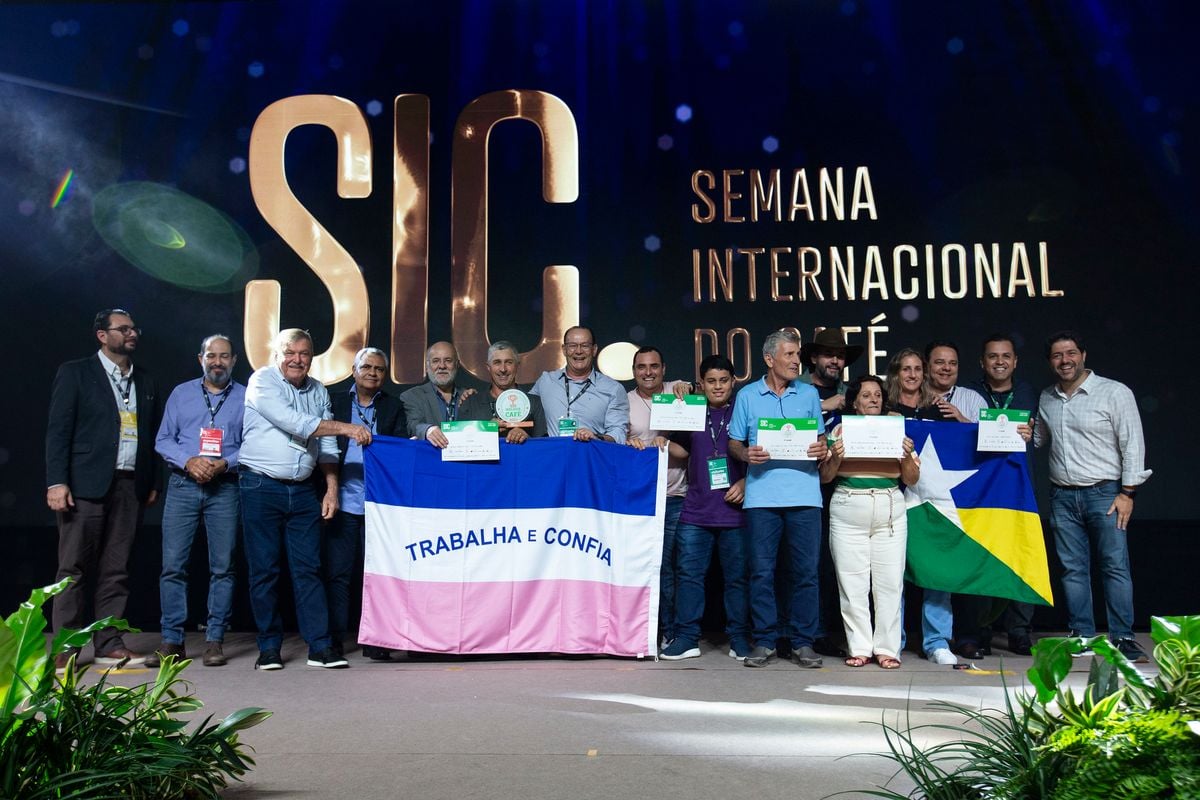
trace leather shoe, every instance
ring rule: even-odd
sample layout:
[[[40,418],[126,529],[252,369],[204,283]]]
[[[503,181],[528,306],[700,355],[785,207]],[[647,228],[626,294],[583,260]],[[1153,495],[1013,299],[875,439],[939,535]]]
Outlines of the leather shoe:
[[[362,646],[362,654],[364,657],[377,662],[386,662],[391,660],[391,655],[388,649],[367,645]]]
[[[98,654],[93,658],[93,663],[98,666],[141,666],[146,662],[146,657],[129,650],[123,645],[102,654]]]
[[[1010,637],[1008,649],[1014,654],[1024,656],[1031,656],[1033,643],[1030,637],[1026,636],[1024,637]]]
[[[842,644],[832,637],[825,636],[816,638],[812,648],[818,655],[840,658],[844,658],[848,657],[849,653]]]
[[[72,658],[75,657],[77,663],[79,652],[76,650],[70,649],[55,656],[55,672],[59,674],[65,674]]]
[[[959,644],[954,648],[954,652],[961,657],[973,660],[978,660],[983,658],[985,654],[978,644],[974,642],[967,641]]]
[[[223,666],[227,664],[227,659],[223,653],[223,649],[222,642],[216,641],[208,641],[202,657],[202,662],[204,666],[209,667]]]
[[[162,659],[169,655],[175,655],[177,660],[181,660],[186,658],[185,645],[181,644],[162,642],[156,651],[146,656],[144,660],[144,665],[148,667],[155,668],[160,667]]]

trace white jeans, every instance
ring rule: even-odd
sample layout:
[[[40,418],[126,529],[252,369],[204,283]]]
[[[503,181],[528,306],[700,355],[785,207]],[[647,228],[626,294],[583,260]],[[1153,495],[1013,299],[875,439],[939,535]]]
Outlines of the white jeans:
[[[850,654],[854,656],[888,656],[899,659],[901,645],[901,600],[907,536],[906,506],[903,495],[898,488],[854,489],[839,487],[832,496],[830,508],[830,548],[837,575],[842,616]],[[872,631],[870,607],[873,602],[876,625]]]

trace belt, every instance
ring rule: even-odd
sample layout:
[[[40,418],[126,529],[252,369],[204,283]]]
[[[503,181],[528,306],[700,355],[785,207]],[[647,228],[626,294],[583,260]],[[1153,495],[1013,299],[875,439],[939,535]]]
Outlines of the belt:
[[[1095,488],[1107,484],[1115,483],[1118,479],[1107,479],[1088,485],[1063,485],[1052,482],[1052,486],[1057,489],[1071,491],[1077,491]]]
[[[133,479],[135,476],[135,470],[118,470],[120,469],[114,471],[114,476],[118,478],[129,479]]]
[[[286,485],[309,485],[311,482],[311,478],[307,478],[298,480],[294,479],[285,479],[277,478],[255,470],[244,467],[240,470],[245,473],[252,474]]]

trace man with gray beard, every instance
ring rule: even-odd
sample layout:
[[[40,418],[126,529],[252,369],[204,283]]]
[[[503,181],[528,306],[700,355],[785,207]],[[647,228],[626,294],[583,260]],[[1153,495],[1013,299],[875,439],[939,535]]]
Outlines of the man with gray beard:
[[[400,395],[407,421],[409,436],[425,440],[437,448],[445,448],[449,442],[441,429],[441,423],[460,419],[460,404],[474,393],[473,389],[461,390],[456,385],[459,361],[456,349],[450,342],[438,341],[428,348],[426,356],[426,370],[429,382],[410,389]]]
[[[207,542],[210,571],[204,666],[225,666],[222,644],[231,613],[234,587],[233,556],[236,542],[239,502],[237,471],[244,415],[245,387],[231,379],[237,359],[228,336],[216,333],[203,340],[198,359],[204,376],[178,385],[168,399],[154,447],[171,469],[162,522],[162,568],[160,588],[162,642],[157,651],[146,659],[146,666],[157,667],[166,654],[186,658],[184,627],[187,621],[187,571],[197,526],[203,520]]]

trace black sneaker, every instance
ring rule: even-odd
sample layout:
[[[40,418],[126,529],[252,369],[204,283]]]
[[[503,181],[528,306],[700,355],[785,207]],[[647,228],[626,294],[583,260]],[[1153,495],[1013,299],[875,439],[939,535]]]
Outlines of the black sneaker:
[[[382,662],[387,662],[391,660],[391,651],[387,649],[368,645],[362,646],[362,656],[373,661]]]
[[[765,667],[776,655],[776,650],[759,645],[754,648],[748,656],[743,660],[743,666],[750,667]]]
[[[261,651],[254,665],[254,669],[267,671],[284,669],[284,667],[279,650],[265,650]]]
[[[1149,657],[1136,641],[1132,638],[1117,639],[1114,646],[1130,661],[1137,664],[1142,664],[1149,663]]]
[[[349,665],[348,661],[342,656],[338,655],[332,647],[327,647],[326,649],[315,653],[310,651],[307,661],[307,666],[335,669],[347,668]]]
[[[791,656],[792,661],[802,668],[820,668],[823,663],[822,657],[817,653],[813,647],[806,645],[793,649]]]
[[[1033,642],[1030,636],[1010,635],[1008,639],[1008,648],[1011,653],[1022,656],[1030,656],[1032,653]]]

